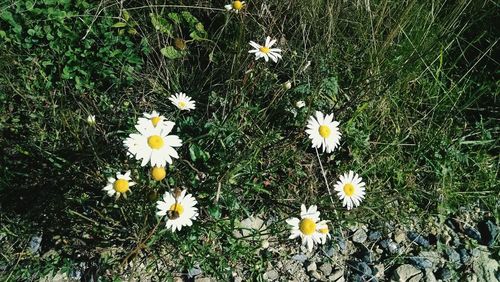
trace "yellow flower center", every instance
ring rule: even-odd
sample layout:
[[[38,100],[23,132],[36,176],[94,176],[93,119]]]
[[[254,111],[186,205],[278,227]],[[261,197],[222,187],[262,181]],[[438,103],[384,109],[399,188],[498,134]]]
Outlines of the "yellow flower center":
[[[240,1],[233,1],[232,5],[235,10],[241,10],[243,7],[243,3]]]
[[[147,141],[149,146],[153,149],[159,149],[163,147],[164,146],[164,142],[161,136],[157,135],[153,135],[149,137]]]
[[[182,206],[178,203],[175,203],[171,205],[169,209],[171,211],[175,211],[180,216],[183,212],[184,210]]]
[[[164,167],[158,167],[156,166],[152,168],[151,173],[152,178],[157,181],[160,181],[164,179],[166,175],[166,171]]]
[[[305,218],[300,221],[299,226],[300,231],[305,235],[310,235],[314,233],[316,229],[316,224],[312,219],[308,218]]]
[[[354,194],[355,190],[355,188],[353,184],[349,183],[348,183],[344,185],[343,190],[346,195],[350,197]]]
[[[259,51],[266,54],[270,52],[270,48],[263,46],[259,48]]]
[[[181,108],[181,109],[186,107],[187,104],[185,103],[187,102],[181,101],[178,103],[179,108]]]
[[[122,179],[118,179],[113,183],[113,187],[116,192],[123,193],[127,192],[129,189],[129,182],[126,180]]]
[[[319,132],[320,136],[324,137],[322,138],[327,138],[329,137],[331,133],[331,129],[327,126],[325,125],[321,125],[319,128]]]
[[[329,230],[328,227],[324,227],[324,228],[319,229],[319,232],[323,234],[328,234]]]
[[[159,122],[161,121],[160,117],[155,117],[151,118],[151,121],[154,127],[156,127]]]

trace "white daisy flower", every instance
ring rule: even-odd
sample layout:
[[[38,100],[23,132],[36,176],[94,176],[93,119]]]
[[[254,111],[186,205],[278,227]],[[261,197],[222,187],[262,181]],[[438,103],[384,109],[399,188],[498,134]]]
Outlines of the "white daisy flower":
[[[175,124],[173,122],[166,120],[166,118],[162,115],[155,111],[151,112],[153,113],[143,113],[144,117],[140,117],[138,120],[138,124],[142,127],[148,127],[149,125],[153,125],[153,127],[163,126],[164,127],[172,129]]]
[[[317,207],[314,205],[310,206],[308,210],[303,203],[301,206],[301,219],[295,218],[291,218],[286,220],[287,223],[292,226],[291,230],[291,234],[289,239],[294,239],[300,236],[302,240],[302,245],[306,245],[309,251],[311,252],[315,242],[320,245],[322,236],[320,232],[318,232],[317,223],[319,219],[320,212],[317,211]]]
[[[169,99],[178,109],[190,111],[190,110],[195,109],[195,101],[191,100],[191,97],[187,96],[185,93],[179,92],[181,93],[176,93],[176,94],[169,97]]]
[[[156,166],[151,169],[151,176],[155,181],[159,181],[163,180],[166,176],[166,170],[164,167],[158,166]]]
[[[114,195],[117,200],[122,194],[126,199],[127,197],[126,193],[129,192],[131,193],[130,187],[136,184],[136,183],[129,180],[131,180],[130,176],[131,172],[130,170],[123,174],[119,172],[116,173],[116,178],[111,177],[107,178],[108,184],[101,190],[106,191],[107,195],[111,197]]]
[[[312,147],[317,148],[323,147],[323,152],[325,151],[328,153],[332,152],[340,143],[341,134],[338,127],[340,122],[333,121],[333,114],[328,115],[324,116],[322,112],[318,111],[316,113],[316,118],[313,116],[311,116],[308,122],[306,133],[308,133],[309,137],[312,141]]]
[[[281,54],[282,50],[278,48],[270,48],[275,44],[276,40],[274,38],[272,41],[271,37],[267,36],[266,40],[264,45],[257,44],[256,42],[252,41],[251,40],[249,44],[255,49],[249,51],[249,53],[255,53],[255,60],[257,60],[263,57],[267,63],[270,57],[275,63],[280,59],[282,58]]]
[[[140,132],[138,133],[130,134],[128,138],[123,142],[128,151],[129,156],[133,156],[138,160],[142,160],[141,166],[144,166],[149,163],[153,166],[158,166],[165,167],[166,163],[172,164],[172,158],[178,158],[179,156],[174,147],[180,147],[182,143],[181,139],[176,135],[167,135],[171,132],[172,128],[175,124],[171,122],[168,127],[155,127],[151,124],[145,124],[145,126],[136,125],[136,129]]]
[[[347,172],[340,176],[340,180],[334,186],[340,199],[343,200],[343,206],[349,210],[355,207],[359,206],[365,195],[365,184],[359,176],[352,171]]]
[[[180,231],[183,226],[191,226],[193,220],[195,220],[198,215],[198,209],[194,207],[197,203],[196,199],[190,194],[186,194],[186,190],[180,191],[171,193],[167,192],[163,195],[163,199],[157,202],[158,216],[166,216],[166,228],[169,229],[171,228],[172,232],[179,230]]]
[[[328,221],[324,220],[317,223],[317,229],[321,236],[321,244],[325,244],[327,239],[330,239],[331,237],[330,233],[329,232]]]
[[[88,115],[86,122],[87,120],[87,122],[90,126],[94,126],[96,124],[95,115]]]
[[[233,1],[232,3],[224,6],[227,11],[236,12],[234,13],[239,13],[245,6],[245,1]]]

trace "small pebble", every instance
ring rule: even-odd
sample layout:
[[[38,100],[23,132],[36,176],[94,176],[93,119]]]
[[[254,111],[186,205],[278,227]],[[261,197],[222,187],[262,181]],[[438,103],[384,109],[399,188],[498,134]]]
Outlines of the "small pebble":
[[[399,244],[399,243],[403,242],[406,238],[406,236],[405,232],[401,230],[397,230],[394,235],[394,241]]]
[[[372,275],[372,271],[368,264],[364,262],[351,262],[350,265],[354,272],[365,276],[370,276]]]
[[[278,279],[279,277],[279,273],[275,270],[274,269],[267,271],[264,275],[269,281],[273,281]]]
[[[358,228],[354,233],[352,237],[352,241],[358,243],[364,243],[366,240],[367,239],[367,235],[365,231],[362,228]]]
[[[322,272],[324,276],[329,276],[332,272],[332,267],[331,263],[324,263],[319,267],[321,268],[319,268],[321,272]]]
[[[432,268],[433,265],[431,261],[428,259],[424,257],[418,256],[413,256],[415,257],[410,257],[409,260],[413,265],[421,269],[430,268]]]
[[[380,246],[385,250],[392,254],[396,254],[398,251],[399,247],[396,243],[389,239],[385,239],[381,241],[380,242]]]
[[[451,271],[447,268],[441,268],[436,271],[436,277],[437,279],[441,279],[443,281],[447,281],[451,280],[452,276],[452,275]]]
[[[317,269],[316,263],[314,262],[310,262],[307,267],[306,270],[309,272],[316,271]]]
[[[478,230],[472,227],[467,227],[464,231],[465,234],[469,237],[479,242],[481,242],[481,235]]]
[[[451,263],[458,264],[460,263],[460,254],[453,248],[446,248],[445,251],[446,256]]]
[[[302,254],[296,254],[298,255],[294,255],[292,258],[292,260],[294,260],[302,263],[306,261],[308,257],[306,256],[308,255]]]
[[[368,237],[369,240],[372,241],[376,241],[382,238],[382,233],[379,231],[370,231]]]
[[[471,258],[469,251],[463,247],[459,249],[458,252],[460,256],[460,260],[462,264],[466,264],[465,265],[469,263]]]

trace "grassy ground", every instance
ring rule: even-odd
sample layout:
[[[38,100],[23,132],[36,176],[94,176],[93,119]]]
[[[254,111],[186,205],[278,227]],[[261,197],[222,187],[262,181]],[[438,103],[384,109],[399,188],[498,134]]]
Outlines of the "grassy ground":
[[[318,205],[324,218],[330,219],[335,233],[357,222],[381,225],[390,220],[404,223],[415,218],[426,219],[429,214],[449,214],[461,206],[476,204],[498,216],[498,25],[497,3],[485,1],[319,1],[249,1],[244,14],[231,14],[223,11],[224,1],[176,1],[164,6],[162,1],[9,1],[2,1],[0,9],[0,157],[1,279],[31,280],[53,271],[86,261],[88,275],[103,275],[109,279],[120,277],[134,258],[148,256],[148,267],[154,269],[159,260],[169,267],[155,271],[159,277],[170,277],[197,264],[212,277],[227,278],[238,265],[243,265],[249,277],[260,277],[268,262],[278,259],[274,254],[255,254],[254,249],[260,245],[259,233],[249,241],[231,236],[238,221],[254,214],[273,220],[268,229],[280,244],[296,247],[297,242],[289,240],[285,219],[296,214],[301,203]],[[143,112],[157,110],[176,122],[176,132],[184,142],[179,159],[168,169],[168,180],[161,184],[150,181],[146,169],[126,157],[122,142]],[[334,113],[343,135],[340,149],[332,154],[319,154],[331,187],[339,175],[352,169],[367,181],[367,198],[360,207],[348,213],[335,198],[332,205],[316,154],[304,132],[308,117],[317,110]],[[187,187],[199,200],[200,216],[193,227],[172,235],[155,216],[156,196],[173,187]],[[128,200],[115,201],[101,192],[110,173],[131,169],[139,185]],[[267,35],[277,38],[284,57],[278,64],[255,61],[248,53],[250,40],[261,42]],[[197,110],[179,114],[166,98],[180,90],[196,99]],[[42,255],[31,255],[26,249],[32,234],[43,234]],[[95,114],[98,125],[91,127],[84,121],[89,114]],[[186,40],[186,49],[174,48],[176,37]],[[295,102],[304,100],[307,106],[297,110]],[[290,80],[292,89],[282,88]]]

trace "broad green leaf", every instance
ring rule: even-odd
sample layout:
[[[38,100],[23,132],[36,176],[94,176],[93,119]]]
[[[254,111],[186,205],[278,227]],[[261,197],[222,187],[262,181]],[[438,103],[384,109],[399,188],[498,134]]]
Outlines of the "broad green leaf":
[[[183,53],[182,53],[174,48],[173,46],[169,46],[165,47],[160,50],[162,54],[163,55],[169,59],[177,59],[183,57]]]

